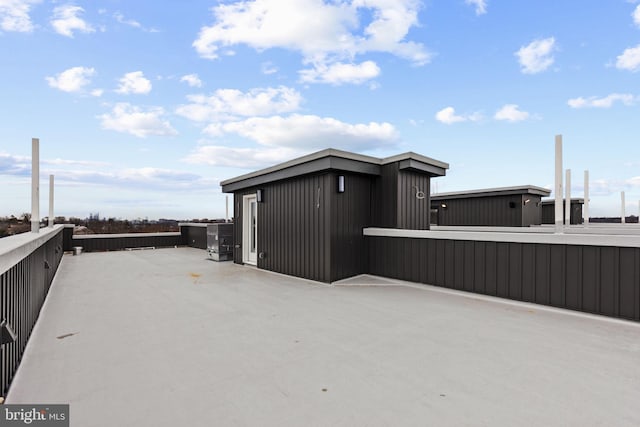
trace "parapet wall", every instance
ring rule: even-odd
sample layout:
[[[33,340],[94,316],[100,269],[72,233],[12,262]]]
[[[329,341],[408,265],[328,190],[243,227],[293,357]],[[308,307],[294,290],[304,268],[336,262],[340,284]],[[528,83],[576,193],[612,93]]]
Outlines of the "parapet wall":
[[[640,321],[640,236],[610,235],[594,235],[448,231],[426,231],[379,229],[364,229],[369,245],[369,262],[371,274],[494,296],[627,319]]]
[[[0,346],[0,397],[4,397],[17,369],[32,331],[56,273],[63,254],[63,236],[64,226],[59,225],[54,227],[41,229],[39,233],[25,233],[15,236],[1,238],[0,244],[0,318],[15,335],[16,339]]]

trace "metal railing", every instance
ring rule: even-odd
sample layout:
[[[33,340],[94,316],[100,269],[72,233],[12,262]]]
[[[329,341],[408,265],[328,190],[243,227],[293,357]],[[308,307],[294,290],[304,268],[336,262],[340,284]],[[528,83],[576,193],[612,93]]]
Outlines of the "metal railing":
[[[3,238],[0,242],[0,320],[3,324],[3,338],[10,337],[0,348],[0,397],[5,396],[21,360],[29,338],[37,320],[63,255],[63,236],[64,226],[56,226],[52,228],[43,229],[37,234],[31,233]]]

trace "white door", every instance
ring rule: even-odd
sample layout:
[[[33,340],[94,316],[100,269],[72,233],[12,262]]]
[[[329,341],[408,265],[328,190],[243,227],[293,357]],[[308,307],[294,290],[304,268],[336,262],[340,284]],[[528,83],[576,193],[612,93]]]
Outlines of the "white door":
[[[243,241],[242,245],[243,249],[243,262],[249,264],[256,265],[257,263],[257,199],[255,194],[243,196]]]

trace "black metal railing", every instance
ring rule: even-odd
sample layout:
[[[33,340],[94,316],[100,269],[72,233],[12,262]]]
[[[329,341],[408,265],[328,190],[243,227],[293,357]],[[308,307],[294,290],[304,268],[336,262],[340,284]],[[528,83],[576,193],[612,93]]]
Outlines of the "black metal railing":
[[[4,323],[6,336],[13,336],[0,346],[0,397],[5,396],[17,370],[32,331],[35,325],[63,255],[63,226],[56,226],[55,230],[44,230],[39,234],[13,250],[13,255],[17,252],[22,253],[23,257],[15,262],[6,260],[13,257],[6,254],[0,254],[0,258],[5,257],[4,269],[0,271],[0,322]]]

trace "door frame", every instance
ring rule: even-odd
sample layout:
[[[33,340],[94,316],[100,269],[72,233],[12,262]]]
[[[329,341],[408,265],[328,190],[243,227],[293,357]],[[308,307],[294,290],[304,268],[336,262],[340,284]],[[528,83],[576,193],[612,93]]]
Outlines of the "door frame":
[[[257,249],[258,241],[258,214],[257,193],[243,195],[243,222],[242,227],[243,235],[242,233],[243,263],[257,266],[258,253]],[[251,205],[253,202],[255,205],[255,230],[252,230]],[[254,239],[252,248],[252,231],[255,231]]]

